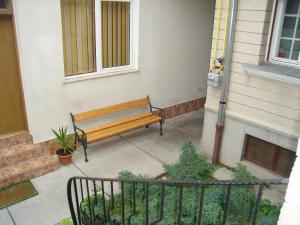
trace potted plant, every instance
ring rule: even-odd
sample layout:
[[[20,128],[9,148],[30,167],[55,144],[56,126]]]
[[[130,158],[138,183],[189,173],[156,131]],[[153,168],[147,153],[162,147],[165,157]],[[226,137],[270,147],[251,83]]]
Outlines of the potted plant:
[[[61,164],[66,165],[70,164],[70,161],[71,163],[73,153],[75,150],[76,145],[74,141],[74,135],[68,135],[67,132],[67,127],[59,127],[58,131],[55,131],[53,128],[52,130],[56,137],[55,140],[56,141],[55,145],[58,149],[56,152],[57,155]]]

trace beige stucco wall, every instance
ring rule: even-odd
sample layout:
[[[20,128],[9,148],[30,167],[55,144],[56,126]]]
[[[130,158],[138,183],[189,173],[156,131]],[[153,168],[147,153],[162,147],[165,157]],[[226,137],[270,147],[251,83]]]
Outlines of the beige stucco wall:
[[[238,5],[237,22],[236,24],[231,73],[230,78],[227,112],[251,119],[275,128],[299,136],[300,134],[300,87],[291,85],[286,83],[259,78],[248,75],[243,67],[244,64],[252,64],[257,65],[264,62],[269,28],[269,22],[271,18],[272,2],[274,1],[268,0],[253,1],[245,0],[239,0]],[[219,88],[208,87],[208,98],[206,106],[215,110],[218,108]],[[225,8],[222,12],[222,18],[225,17]],[[221,21],[221,28],[224,28],[224,21]],[[225,1],[223,1],[223,7],[226,8]]]
[[[36,143],[53,137],[50,129],[63,125],[67,125],[71,128],[70,112],[78,112],[109,105],[150,95],[153,104],[163,107],[174,105],[179,103],[206,96],[206,79],[212,33],[214,6],[214,2],[205,0],[140,0],[139,72],[64,84],[64,75],[63,52],[60,14],[60,0],[15,0],[15,11],[18,43],[19,43],[22,78],[24,87],[26,106],[30,131]]]
[[[230,77],[227,108],[226,113],[227,117],[237,121],[239,125],[229,124],[225,124],[225,131],[223,140],[222,153],[228,160],[234,155],[236,159],[240,159],[243,146],[238,139],[241,138],[243,144],[243,138],[249,126],[256,126],[258,130],[269,132],[261,137],[270,141],[277,135],[291,140],[290,146],[282,145],[296,151],[296,141],[300,135],[300,88],[299,86],[269,79],[260,78],[247,74],[244,68],[245,64],[257,65],[265,62],[265,58],[269,33],[269,29],[272,12],[273,0],[239,0],[234,39],[233,55],[232,59]],[[204,132],[202,142],[204,150],[211,155],[212,151],[214,131],[214,126],[211,122],[218,109],[220,89],[208,86],[207,101],[205,106],[208,116],[205,122]],[[223,1],[221,27],[220,35],[223,36],[224,29],[226,1]],[[220,53],[223,40],[219,40],[219,48],[218,53]],[[225,156],[227,151],[239,153]],[[233,137],[235,131],[242,137]],[[238,146],[238,149],[232,150],[232,146]],[[213,47],[216,40],[214,31]],[[216,8],[215,18],[217,17],[217,3]],[[239,130],[242,124],[243,130]],[[226,126],[231,127],[226,130]],[[215,19],[215,27],[217,19]],[[273,138],[268,137],[273,135]]]

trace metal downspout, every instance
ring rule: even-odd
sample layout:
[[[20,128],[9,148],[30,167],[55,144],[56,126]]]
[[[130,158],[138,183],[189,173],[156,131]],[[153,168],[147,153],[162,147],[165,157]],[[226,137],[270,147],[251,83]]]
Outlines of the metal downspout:
[[[224,127],[225,117],[226,104],[227,100],[229,80],[231,67],[232,50],[233,46],[234,32],[236,20],[237,4],[237,0],[231,0],[230,12],[228,32],[227,33],[227,39],[225,55],[225,61],[223,75],[223,79],[220,94],[220,101],[219,106],[218,119],[216,124],[216,128],[214,146],[213,150],[212,163],[216,165],[219,161],[220,149],[222,139],[222,135]]]

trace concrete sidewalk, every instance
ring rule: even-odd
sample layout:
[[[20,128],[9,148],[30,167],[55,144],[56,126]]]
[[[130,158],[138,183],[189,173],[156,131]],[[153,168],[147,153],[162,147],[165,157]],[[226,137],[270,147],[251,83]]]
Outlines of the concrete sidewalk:
[[[75,153],[72,164],[68,166],[62,167],[57,171],[32,180],[32,182],[38,191],[39,195],[2,210],[0,210],[0,225],[54,225],[60,222],[61,219],[70,217],[66,189],[68,179],[73,176],[77,175],[82,176],[103,177],[112,178],[117,176],[120,171],[124,170],[128,170],[138,174],[153,176],[158,176],[163,173],[163,165],[177,162],[180,148],[185,141],[190,140],[198,147],[201,140],[204,110],[200,110],[179,116],[166,121],[164,128],[164,136],[159,136],[159,126],[153,125],[146,129],[140,129],[90,145],[88,151],[89,162],[85,163],[83,157],[83,152],[81,149]]]

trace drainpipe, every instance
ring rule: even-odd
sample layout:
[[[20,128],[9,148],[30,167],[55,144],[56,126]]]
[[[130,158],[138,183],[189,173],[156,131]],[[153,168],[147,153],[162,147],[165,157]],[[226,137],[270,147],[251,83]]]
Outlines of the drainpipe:
[[[222,140],[222,136],[224,127],[225,115],[226,106],[228,90],[229,81],[231,66],[232,50],[233,46],[234,30],[236,21],[237,1],[238,0],[231,0],[229,23],[227,35],[226,47],[225,56],[223,76],[221,89],[220,92],[220,101],[219,106],[218,119],[216,125],[215,138],[213,151],[212,162],[213,164],[217,164],[219,162],[220,148]]]

